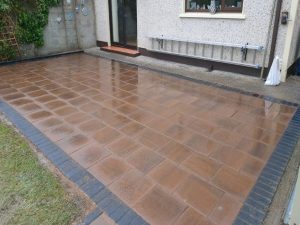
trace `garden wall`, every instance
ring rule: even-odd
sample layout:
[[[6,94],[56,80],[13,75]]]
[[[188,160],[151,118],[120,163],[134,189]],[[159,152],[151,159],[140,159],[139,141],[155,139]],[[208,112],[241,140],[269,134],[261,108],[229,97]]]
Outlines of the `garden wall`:
[[[95,19],[94,0],[85,0],[85,5],[82,5],[81,4],[82,0],[63,0],[59,7],[55,7],[50,9],[48,25],[45,27],[44,34],[44,47],[36,49],[33,45],[26,45],[19,47],[21,48],[22,58],[28,58],[33,57],[42,56],[76,50],[88,48],[92,47],[96,45]],[[83,10],[83,6],[87,7]],[[78,11],[75,7],[79,7]]]

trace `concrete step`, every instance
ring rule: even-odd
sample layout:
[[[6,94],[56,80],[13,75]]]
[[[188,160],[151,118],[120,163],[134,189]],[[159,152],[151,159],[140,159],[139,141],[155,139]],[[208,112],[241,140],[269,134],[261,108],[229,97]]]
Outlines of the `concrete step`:
[[[136,57],[140,55],[140,54],[141,53],[136,50],[126,48],[122,47],[112,46],[107,46],[105,47],[101,47],[101,50],[109,52],[117,53],[120,54],[132,57]]]

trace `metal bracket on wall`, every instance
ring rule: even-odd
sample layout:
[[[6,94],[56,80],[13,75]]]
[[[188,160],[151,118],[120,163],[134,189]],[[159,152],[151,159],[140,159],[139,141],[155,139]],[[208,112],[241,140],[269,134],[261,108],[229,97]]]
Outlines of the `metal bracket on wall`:
[[[242,56],[244,61],[248,60],[247,59],[248,47],[247,48],[248,44],[248,43],[243,47],[241,48]]]

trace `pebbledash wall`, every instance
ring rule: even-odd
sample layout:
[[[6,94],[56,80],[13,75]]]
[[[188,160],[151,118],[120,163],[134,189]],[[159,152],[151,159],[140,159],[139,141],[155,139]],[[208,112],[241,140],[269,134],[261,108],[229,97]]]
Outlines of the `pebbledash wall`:
[[[288,65],[292,65],[295,61],[296,59],[300,59],[300,3],[298,3],[297,14],[297,15],[295,19],[295,23],[296,21],[295,27],[292,38],[292,42],[291,44],[292,48],[290,52],[290,56],[289,58]]]
[[[44,56],[59,53],[77,50],[88,48],[96,46],[96,36],[95,13],[94,0],[85,0],[85,4],[87,11],[87,15],[82,13],[82,7],[76,12],[76,6],[80,6],[80,0],[73,0],[69,1],[63,0],[62,1],[59,6],[50,9],[48,25],[45,27],[44,34],[44,39],[45,45],[41,48],[36,48],[32,45],[25,45],[21,46],[21,50],[23,58],[27,58],[39,56]]]
[[[235,44],[244,44],[248,43],[252,45],[262,46],[266,47],[268,39],[269,41],[264,67],[268,67],[270,49],[273,29],[269,30],[269,24],[274,15],[272,11],[274,0],[244,0],[243,13],[239,14],[229,13],[218,13],[214,15],[207,13],[184,13],[184,0],[137,0],[138,46],[140,48],[151,49],[151,43],[150,36],[165,36],[183,40],[191,40],[215,42],[221,42]],[[108,0],[96,0],[95,2],[97,33],[97,40],[110,43]],[[279,24],[279,29],[275,54],[282,58],[285,44],[285,38],[287,31],[287,25],[283,25]],[[292,0],[283,0],[281,11],[290,11],[291,3]],[[256,63],[263,65],[264,52],[256,54]],[[254,51],[249,51],[247,59],[249,61],[253,60]],[[214,57],[218,58],[222,50],[214,48],[215,53]],[[235,56],[240,57],[240,49],[236,49]],[[225,51],[225,58],[228,58],[230,53]],[[289,61],[290,66],[294,61],[294,56]],[[295,42],[299,41],[295,37]]]

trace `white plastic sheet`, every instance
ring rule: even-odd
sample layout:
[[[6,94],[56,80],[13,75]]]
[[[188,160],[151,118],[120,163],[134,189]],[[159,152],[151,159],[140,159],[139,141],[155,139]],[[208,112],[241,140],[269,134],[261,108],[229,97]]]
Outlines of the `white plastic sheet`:
[[[279,57],[277,56],[275,57],[270,70],[266,81],[265,84],[266,85],[272,86],[276,86],[280,84],[280,76],[281,78],[280,70],[280,66]]]

